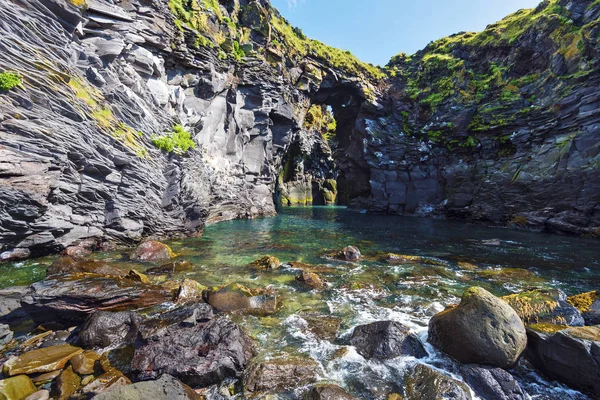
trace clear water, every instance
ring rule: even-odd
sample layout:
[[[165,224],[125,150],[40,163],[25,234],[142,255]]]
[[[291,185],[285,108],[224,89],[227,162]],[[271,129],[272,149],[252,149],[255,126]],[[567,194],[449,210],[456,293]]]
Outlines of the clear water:
[[[224,222],[207,227],[202,237],[169,242],[175,252],[196,266],[184,275],[210,287],[236,282],[252,288],[272,285],[283,300],[279,313],[266,317],[231,315],[258,343],[259,357],[309,356],[318,362],[323,379],[345,387],[360,398],[381,399],[391,392],[401,393],[404,371],[416,360],[408,358],[379,362],[365,360],[345,341],[355,326],[380,320],[396,320],[412,328],[426,341],[428,319],[449,304],[456,303],[466,288],[475,285],[484,287],[499,296],[531,287],[555,287],[572,294],[598,289],[600,281],[600,248],[597,240],[487,228],[446,221],[360,214],[343,208],[316,207],[312,208],[286,208],[276,217],[257,220]],[[320,292],[308,290],[294,280],[299,271],[287,266],[275,272],[260,273],[248,267],[248,263],[267,254],[277,256],[282,262],[297,261],[317,265],[316,271],[327,283],[327,288]],[[538,399],[586,399],[583,395],[542,379],[523,363],[514,372],[532,397]],[[48,258],[0,266],[3,287],[30,283],[43,278],[45,268],[53,259]],[[319,339],[309,328],[304,316],[308,314],[339,317],[342,321],[338,339],[333,342]],[[392,266],[378,260],[384,252],[431,257],[443,262],[443,266],[417,265]],[[332,260],[324,255],[349,245],[358,246],[366,259],[356,264]],[[429,357],[423,361],[452,374],[457,374],[457,365],[428,345]],[[96,254],[126,269],[135,268],[142,271],[154,265],[130,263],[123,252]],[[473,271],[460,269],[457,262],[469,262],[480,267]]]

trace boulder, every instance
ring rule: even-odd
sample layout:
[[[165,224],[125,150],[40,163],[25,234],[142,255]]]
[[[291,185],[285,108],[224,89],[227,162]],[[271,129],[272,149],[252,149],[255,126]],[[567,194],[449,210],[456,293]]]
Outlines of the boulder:
[[[547,323],[554,324],[574,326],[584,326],[584,320],[577,308],[567,302],[567,297],[565,293],[558,289],[536,289],[532,290],[527,290],[519,293],[506,296],[502,298],[504,300],[514,308],[525,324]]]
[[[336,385],[328,384],[322,384],[314,386],[306,395],[305,398],[307,400],[356,400],[356,398],[345,391],[340,387]]]
[[[220,382],[227,377],[239,378],[244,370],[253,354],[253,345],[250,339],[238,325],[224,318],[218,318],[203,322],[199,322],[192,326],[188,324],[179,324],[159,330],[152,336],[145,340],[141,346],[136,348],[132,362],[133,375],[139,380],[155,379],[164,374],[169,374],[179,379],[192,387],[206,387]]]
[[[340,258],[341,258],[347,261],[359,261],[361,258],[361,253],[359,249],[357,247],[353,246],[348,246],[341,250],[340,254]]]
[[[200,322],[207,322],[215,318],[216,314],[216,310],[208,304],[204,303],[196,303],[194,304],[188,304],[166,312],[162,312],[155,317],[143,321],[140,326],[140,331],[143,339],[147,339],[155,335],[160,331],[166,328],[174,325],[187,326],[191,327]]]
[[[484,400],[526,400],[528,397],[513,376],[508,372],[503,369],[471,364],[461,366],[460,372],[463,378],[473,390],[477,396]]]
[[[405,379],[406,400],[471,400],[472,398],[468,386],[464,383],[451,378],[439,372],[428,366],[421,364],[417,364],[407,375]]]
[[[7,400],[22,400],[26,398],[36,392],[36,388],[34,384],[28,376],[24,375],[20,375],[5,379],[0,380],[0,399]]]
[[[120,276],[125,276],[126,272],[103,261],[86,259],[84,260],[75,259],[68,256],[64,256],[55,260],[47,269],[47,276],[50,277],[57,275],[88,273],[101,275]]]
[[[130,260],[137,261],[152,262],[169,260],[175,257],[175,255],[169,246],[157,241],[151,240],[143,243],[139,245],[136,249],[130,256]]]
[[[119,400],[128,399],[133,400],[142,399],[165,400],[196,400],[201,398],[191,388],[180,381],[169,375],[165,374],[156,380],[136,383],[129,385],[116,387],[93,398],[96,400]]]
[[[250,267],[260,270],[274,270],[279,268],[281,264],[280,260],[276,257],[267,255],[249,264]]]
[[[87,316],[100,309],[105,311],[118,310],[134,310],[174,300],[174,293],[159,286],[145,284],[117,277],[82,277],[71,275],[71,276],[37,282],[30,286],[31,291],[22,298],[22,305],[36,323],[57,322],[70,326],[84,322]]]
[[[528,342],[526,357],[534,367],[550,378],[564,383],[575,389],[591,393],[596,398],[600,397],[600,346],[600,327],[596,326],[590,327],[565,327],[541,324],[529,326],[527,330]]]
[[[232,312],[239,311],[262,315],[271,314],[277,311],[277,296],[272,290],[264,289],[250,289],[238,284],[230,284],[215,291],[207,291],[205,294],[206,301],[220,312]]]
[[[97,311],[87,319],[79,334],[78,339],[80,345],[86,349],[111,347],[118,348],[135,342],[137,338],[141,321],[141,317],[134,312],[130,311],[119,312]]]
[[[342,320],[340,317],[315,313],[301,313],[299,316],[306,321],[308,330],[320,339],[332,341],[336,339]]]
[[[69,360],[84,351],[80,348],[66,344],[62,345],[36,349],[17,356],[12,357],[6,361],[3,367],[3,374],[13,376],[23,374],[44,373],[63,369]]]
[[[585,324],[586,325],[600,325],[600,296],[597,291],[593,291],[568,297],[567,299],[568,303],[578,309],[582,314]]]
[[[301,271],[301,272],[296,279],[299,282],[308,286],[313,289],[319,290],[323,289],[324,285],[320,277],[315,273],[308,271]]]
[[[398,322],[388,321],[381,321],[370,324],[359,326],[354,329],[350,342],[352,346],[356,347],[357,352],[367,359],[389,359],[402,356],[412,356],[417,358],[421,358],[428,355],[418,337],[406,327]]]
[[[443,352],[463,363],[473,363],[494,366],[501,368],[509,368],[516,364],[527,343],[527,337],[524,325],[518,315],[507,303],[481,288],[473,287],[465,291],[459,305],[435,315],[429,322],[429,341]]]
[[[257,362],[251,365],[245,375],[244,380],[244,396],[251,398],[260,397],[261,395],[289,391],[318,381],[318,364],[310,359],[286,358],[284,359],[274,359],[266,361]]]

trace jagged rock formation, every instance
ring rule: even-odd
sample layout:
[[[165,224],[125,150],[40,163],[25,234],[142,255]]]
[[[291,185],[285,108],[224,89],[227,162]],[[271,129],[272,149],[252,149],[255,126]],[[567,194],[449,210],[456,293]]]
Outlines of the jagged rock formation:
[[[322,179],[337,178],[338,202],[378,212],[443,216],[541,230],[598,235],[600,224],[599,149],[598,44],[600,5],[589,0],[551,0],[530,11],[522,11],[477,34],[461,34],[437,41],[412,57],[396,56],[384,71],[362,63],[346,53],[311,40],[285,22],[267,0],[180,1],[136,0],[42,0],[20,1],[0,0],[0,70],[20,73],[23,85],[0,94],[0,259],[7,260],[56,251],[83,241],[132,243],[147,237],[197,234],[207,222],[274,214],[276,185],[291,150],[312,142],[303,122],[311,104],[330,105],[337,122],[335,164]],[[152,139],[172,131],[177,123],[190,133],[197,147],[183,154],[163,152],[152,145]],[[306,149],[323,149],[313,141]]]

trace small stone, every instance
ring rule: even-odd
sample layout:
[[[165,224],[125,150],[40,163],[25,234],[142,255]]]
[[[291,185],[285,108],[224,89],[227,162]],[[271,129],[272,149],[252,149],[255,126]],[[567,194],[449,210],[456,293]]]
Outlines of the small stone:
[[[58,370],[64,368],[68,361],[73,357],[83,352],[83,349],[66,344],[33,350],[16,357],[9,359],[4,365],[4,373],[10,376],[22,374],[44,373]]]
[[[88,375],[94,373],[94,366],[96,361],[100,359],[100,355],[98,353],[91,351],[86,351],[74,357],[69,361],[75,372],[81,375]]]
[[[249,264],[252,268],[263,270],[274,270],[279,268],[281,264],[280,260],[276,257],[268,255]]]
[[[353,246],[348,246],[342,250],[341,254],[346,261],[359,261],[361,257],[361,253],[359,249],[357,247]]]
[[[36,376],[31,380],[36,384],[43,384],[48,383],[52,381],[58,377],[62,371],[63,370],[56,370],[58,371],[54,371],[46,373],[44,373]]]
[[[40,390],[28,396],[25,400],[49,400],[50,396],[50,392],[47,390]]]
[[[21,400],[26,398],[32,394],[36,392],[37,389],[29,377],[25,375],[20,375],[10,378],[0,380],[0,399],[7,400]]]
[[[203,291],[207,289],[206,287],[195,281],[191,279],[185,279],[179,288],[176,300],[177,303],[185,303],[191,301],[195,301],[202,300]]]
[[[139,272],[134,269],[130,270],[127,276],[127,279],[129,279],[135,282],[137,282],[145,284],[151,284],[151,282],[147,276],[146,275]]]
[[[72,366],[70,366],[63,371],[58,378],[56,386],[57,388],[58,400],[66,400],[70,398],[79,388],[81,383],[81,379],[73,370]]]
[[[323,289],[324,285],[320,277],[315,273],[307,271],[302,271],[298,277],[296,278],[298,282],[300,282],[314,289],[319,290]]]

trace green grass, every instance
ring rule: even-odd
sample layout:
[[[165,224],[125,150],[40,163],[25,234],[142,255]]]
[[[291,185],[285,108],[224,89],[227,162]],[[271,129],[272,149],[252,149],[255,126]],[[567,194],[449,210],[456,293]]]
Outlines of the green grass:
[[[169,153],[174,153],[179,155],[183,155],[190,149],[195,149],[196,145],[192,139],[191,134],[180,125],[175,125],[172,132],[166,135],[160,136],[153,136],[151,139],[153,144],[158,148]]]
[[[0,91],[6,92],[13,89],[18,86],[22,86],[22,78],[20,74],[14,72],[7,71],[0,73]]]

